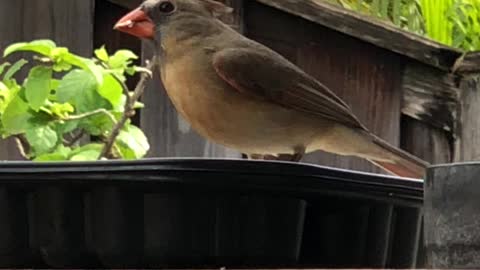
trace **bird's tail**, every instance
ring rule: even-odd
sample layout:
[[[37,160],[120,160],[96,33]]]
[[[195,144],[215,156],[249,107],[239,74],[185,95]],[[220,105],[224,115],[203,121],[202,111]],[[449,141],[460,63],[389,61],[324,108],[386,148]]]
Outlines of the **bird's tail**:
[[[387,153],[391,157],[389,161],[381,160],[369,159],[369,161],[376,165],[393,174],[401,177],[414,178],[421,179],[419,178],[424,178],[427,166],[429,166],[428,162],[427,162],[391,145],[378,137],[373,135],[373,143],[378,146]]]

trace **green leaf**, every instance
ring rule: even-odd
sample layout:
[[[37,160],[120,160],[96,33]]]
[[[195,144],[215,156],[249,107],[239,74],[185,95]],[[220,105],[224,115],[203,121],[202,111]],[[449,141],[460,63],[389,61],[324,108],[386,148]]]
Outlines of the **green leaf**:
[[[15,135],[23,133],[27,130],[33,126],[30,122],[33,117],[29,111],[29,107],[28,103],[21,98],[20,95],[16,95],[10,102],[7,106],[4,112],[1,117],[2,124],[8,135]]]
[[[53,66],[53,70],[56,72],[61,72],[68,71],[72,69],[72,65],[69,64],[64,62],[59,62],[61,63],[57,63]]]
[[[15,97],[20,90],[20,86],[14,83],[15,84],[10,84],[10,86],[5,85],[4,83],[0,82],[0,114],[3,114],[6,108],[14,97]]]
[[[67,103],[58,103],[54,102],[56,103],[52,103],[48,108],[50,114],[57,117],[58,118],[65,118],[69,115],[73,113],[74,113],[75,109],[71,104]]]
[[[57,72],[61,72],[68,71],[72,69],[72,65],[69,63],[65,61],[65,58],[69,57],[71,54],[68,49],[69,48],[61,47],[60,48],[56,48],[52,50],[52,54],[51,59],[54,63],[53,68],[53,70]]]
[[[64,47],[60,47],[52,49],[51,55],[53,59],[54,60],[61,61],[66,55],[70,54],[69,49]]]
[[[81,152],[76,155],[73,156],[69,159],[72,161],[96,161],[98,158],[101,152],[93,150],[88,150]]]
[[[10,90],[8,88],[3,82],[0,81],[0,97],[4,96],[3,95],[2,93]]]
[[[109,56],[107,51],[104,45],[99,49],[95,50],[95,54],[98,59],[104,62],[108,62],[110,57]]]
[[[147,138],[141,129],[133,125],[129,125],[122,130],[117,138],[115,145],[119,151],[122,158],[130,160],[143,158],[149,150],[150,146]]]
[[[0,65],[0,75],[2,75],[3,71],[4,73],[5,68],[11,65],[11,64],[7,62]]]
[[[56,124],[55,129],[56,129],[58,134],[65,134],[71,132],[72,132],[76,129],[77,129],[80,123],[80,120],[73,120],[69,121],[60,121],[56,122]]]
[[[41,155],[50,152],[57,144],[59,139],[57,133],[51,127],[47,126],[40,126],[35,128],[27,130],[25,134],[28,141],[35,155]]]
[[[62,154],[54,152],[54,153],[47,154],[41,155],[33,159],[33,161],[38,162],[49,162],[62,161],[66,161],[69,159]]]
[[[49,40],[36,40],[38,41],[34,41],[27,43],[16,43],[11,45],[5,49],[4,53],[4,57],[6,57],[13,53],[23,51],[28,51],[35,52],[42,55],[49,57],[51,57],[52,51],[56,46],[56,45],[53,41]]]
[[[110,58],[108,62],[109,67],[113,69],[122,68],[126,68],[131,62],[131,60],[135,60],[139,57],[131,51],[129,50],[119,50],[112,56]]]
[[[78,99],[79,95],[83,95],[87,90],[96,88],[96,82],[88,72],[81,70],[73,70],[64,76],[60,81],[58,86],[56,90],[57,100],[61,103],[66,103]]]
[[[7,81],[11,79],[22,67],[28,63],[28,61],[21,59],[11,66],[7,71],[4,76],[4,81]]]
[[[26,98],[30,105],[33,110],[38,111],[45,103],[50,93],[51,88],[52,68],[42,66],[38,66],[33,68],[30,72],[25,84]]]
[[[89,72],[82,70],[73,70],[62,78],[56,92],[57,98],[59,103],[71,103],[76,109],[76,113],[80,114],[93,111],[97,109],[104,108],[108,109],[111,107],[108,101],[103,98],[97,91],[97,84],[94,77]]]
[[[64,161],[69,160],[69,157],[72,151],[69,147],[66,147],[62,145],[59,145],[57,149],[52,153],[45,154],[37,156],[34,160],[34,161],[39,162],[43,162],[60,161]]]
[[[95,64],[93,60],[85,58],[70,53],[66,55],[65,55],[63,59],[65,62],[69,64],[80,68],[91,73],[94,77],[98,85],[102,85],[103,83],[103,68]]]
[[[102,144],[96,144],[92,143],[94,144],[89,144],[76,149],[70,154],[69,160],[74,161],[96,161],[99,157],[103,149],[104,145]]]
[[[50,82],[50,89],[52,90],[56,90],[60,84],[60,81],[56,79],[52,79]]]
[[[99,136],[103,135],[107,133],[113,129],[114,125],[110,117],[104,114],[97,114],[81,121],[80,120],[79,127],[81,128],[88,132],[88,134],[95,136]]]
[[[123,92],[123,89],[121,85],[113,76],[109,74],[104,77],[104,81],[101,87],[99,87],[98,91],[100,95],[109,101],[112,105],[115,108],[121,105]]]
[[[11,92],[4,83],[0,81],[0,116],[4,112],[6,105],[10,102],[10,98]]]

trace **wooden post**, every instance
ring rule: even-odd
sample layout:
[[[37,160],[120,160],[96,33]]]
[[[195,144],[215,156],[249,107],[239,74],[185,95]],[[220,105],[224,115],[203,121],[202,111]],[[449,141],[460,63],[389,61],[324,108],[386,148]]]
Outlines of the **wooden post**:
[[[480,163],[475,163],[466,164],[448,165],[431,168],[427,175],[425,190],[425,237],[427,250],[428,266],[434,268],[480,268],[480,231],[478,230],[480,217],[480,174]]]
[[[455,161],[458,162],[480,160],[480,79],[480,74],[468,75],[462,78],[460,85],[461,92],[458,110],[458,117],[456,134],[455,153]]]

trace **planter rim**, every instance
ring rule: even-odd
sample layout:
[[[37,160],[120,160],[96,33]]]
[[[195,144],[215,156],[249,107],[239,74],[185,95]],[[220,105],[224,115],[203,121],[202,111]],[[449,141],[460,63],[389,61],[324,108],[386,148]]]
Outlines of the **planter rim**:
[[[152,158],[133,161],[64,162],[50,163],[16,162],[0,162],[0,185],[13,188],[27,188],[37,186],[62,185],[73,188],[90,187],[99,185],[136,187],[147,190],[160,187],[186,188],[196,192],[200,190],[226,190],[237,192],[279,194],[290,194],[287,196],[314,197],[323,194],[352,198],[392,202],[409,207],[421,207],[423,200],[423,180],[415,179],[407,179],[384,175],[352,171],[315,165],[273,161],[258,161],[235,159]]]
[[[475,166],[480,166],[480,161],[466,161],[464,162],[459,162],[447,163],[437,164],[429,166],[427,170],[432,170],[441,168],[452,167],[456,167]]]
[[[278,169],[281,165],[285,169],[293,169],[295,173],[287,172],[287,174],[297,174],[303,170],[307,170],[310,174],[313,170],[319,173],[327,171],[335,172],[343,174],[357,175],[361,177],[371,177],[377,179],[382,178],[397,181],[415,183],[423,183],[423,179],[406,178],[389,175],[337,168],[307,163],[299,163],[282,161],[250,160],[230,158],[145,158],[138,160],[108,160],[85,162],[70,161],[68,162],[41,162],[19,161],[0,161],[0,174],[5,173],[16,173],[49,172],[53,169],[63,170],[68,168],[69,173],[73,169],[78,172],[87,171],[92,171],[92,169],[98,169],[112,171],[124,169],[135,166],[165,166],[165,169],[172,169],[172,165],[184,169],[191,167],[198,168],[199,165],[222,172],[233,172],[237,169],[255,169],[259,172],[265,168],[272,169]],[[226,165],[235,165],[235,169],[230,167],[223,167]],[[251,167],[256,165],[261,165],[264,167]],[[15,169],[23,169],[19,172]]]

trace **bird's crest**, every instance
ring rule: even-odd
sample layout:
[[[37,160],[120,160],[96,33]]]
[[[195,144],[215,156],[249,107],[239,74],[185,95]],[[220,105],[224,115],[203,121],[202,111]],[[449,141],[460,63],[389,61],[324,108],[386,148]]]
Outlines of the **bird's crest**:
[[[204,5],[212,14],[212,15],[217,17],[222,15],[231,13],[233,12],[233,8],[229,7],[222,3],[217,1],[211,0],[200,0]]]

